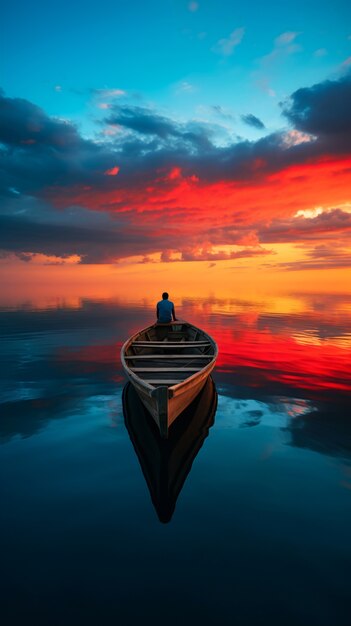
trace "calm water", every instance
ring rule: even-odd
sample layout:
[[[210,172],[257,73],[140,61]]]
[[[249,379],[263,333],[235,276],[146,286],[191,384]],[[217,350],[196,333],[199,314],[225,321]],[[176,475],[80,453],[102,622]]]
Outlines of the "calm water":
[[[220,354],[214,378],[219,400],[215,417],[181,489],[170,522],[161,523],[124,420],[121,395],[125,382],[119,359],[120,346],[131,333],[153,321],[153,303],[116,299],[104,300],[84,299],[3,303],[0,314],[1,331],[0,458],[1,494],[1,614],[3,624],[72,625],[152,624],[268,624],[345,625],[349,617],[351,554],[351,334],[351,298],[346,296],[294,295],[273,299],[184,299],[178,303],[177,314],[205,329],[218,341]]]

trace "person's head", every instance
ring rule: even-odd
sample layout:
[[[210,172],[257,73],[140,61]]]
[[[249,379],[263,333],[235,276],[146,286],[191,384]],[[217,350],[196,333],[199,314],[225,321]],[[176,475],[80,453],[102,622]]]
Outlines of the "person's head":
[[[168,299],[169,295],[167,292],[164,292],[162,295],[162,299]]]

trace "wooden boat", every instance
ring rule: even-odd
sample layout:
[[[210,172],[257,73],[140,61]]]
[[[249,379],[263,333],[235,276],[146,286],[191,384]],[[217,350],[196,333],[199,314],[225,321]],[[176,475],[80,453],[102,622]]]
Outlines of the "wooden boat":
[[[178,496],[191,469],[193,463],[209,432],[209,428],[213,425],[217,404],[217,393],[211,375],[198,395],[178,417],[171,430],[167,440],[162,439],[154,420],[141,401],[134,387],[128,381],[123,391],[123,408],[125,423],[138,458],[149,489],[152,501],[161,522],[165,523],[169,522],[173,514]]]
[[[121,361],[126,374],[136,390],[141,400],[154,419],[159,428],[162,437],[167,438],[169,428],[174,421],[199,393],[205,384],[214,367],[218,352],[217,344],[207,333],[187,322],[177,321],[166,324],[155,324],[140,331],[127,340],[121,349]]]

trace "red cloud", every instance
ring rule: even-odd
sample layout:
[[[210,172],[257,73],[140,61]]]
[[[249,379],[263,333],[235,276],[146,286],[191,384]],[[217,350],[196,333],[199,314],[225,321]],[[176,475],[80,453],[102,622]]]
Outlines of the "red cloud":
[[[122,175],[114,186],[101,189],[96,187],[86,189],[82,186],[46,189],[44,195],[58,206],[80,205],[95,210],[106,210],[112,213],[127,212],[133,217],[143,213],[143,219],[148,219],[146,213],[151,213],[150,220],[157,221],[162,217],[167,219],[168,225],[185,224],[189,221],[205,224],[207,227],[215,223],[245,225],[253,224],[262,218],[268,222],[276,217],[291,217],[299,210],[322,205],[336,206],[350,200],[351,170],[351,158],[338,159],[330,158],[311,163],[285,168],[279,172],[261,177],[255,181],[251,180],[209,183],[191,178],[179,178],[178,171],[145,186],[136,182],[132,187],[124,183]]]
[[[305,243],[317,238],[321,244],[334,232],[339,244],[349,231],[349,220],[342,214],[326,214],[310,221],[295,216],[300,212],[317,207],[341,207],[351,202],[350,106],[351,100],[351,77],[327,82],[297,91],[283,107],[284,116],[296,127],[292,131],[299,139],[313,135],[313,141],[286,142],[287,132],[272,133],[255,142],[241,140],[219,147],[214,141],[215,130],[208,125],[192,121],[183,123],[165,117],[146,107],[112,105],[110,117],[102,122],[107,125],[118,124],[122,131],[112,140],[95,142],[83,138],[73,124],[48,117],[45,112],[25,100],[6,98],[0,93],[0,139],[4,146],[3,173],[3,188],[8,206],[2,218],[3,232],[1,247],[6,251],[67,255],[78,254],[87,262],[100,262],[132,255],[148,255],[168,249],[209,260],[230,254],[221,245],[246,245],[250,254],[263,243]],[[70,207],[70,211],[55,211],[59,208]]]
[[[116,176],[119,173],[120,169],[118,166],[115,166],[110,169],[107,170],[103,173],[106,175],[112,176]]]

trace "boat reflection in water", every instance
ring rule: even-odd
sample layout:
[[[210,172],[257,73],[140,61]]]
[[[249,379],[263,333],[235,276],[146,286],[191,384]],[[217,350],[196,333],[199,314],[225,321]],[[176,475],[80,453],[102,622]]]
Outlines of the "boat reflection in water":
[[[201,392],[183,412],[172,425],[168,439],[162,439],[158,429],[152,417],[144,406],[132,385],[127,383],[123,391],[123,407],[125,423],[151,494],[151,498],[161,522],[166,523],[170,521],[174,512],[177,499],[192,466],[193,462],[209,432],[209,428],[213,425],[217,404],[217,392],[213,381],[210,376]]]

